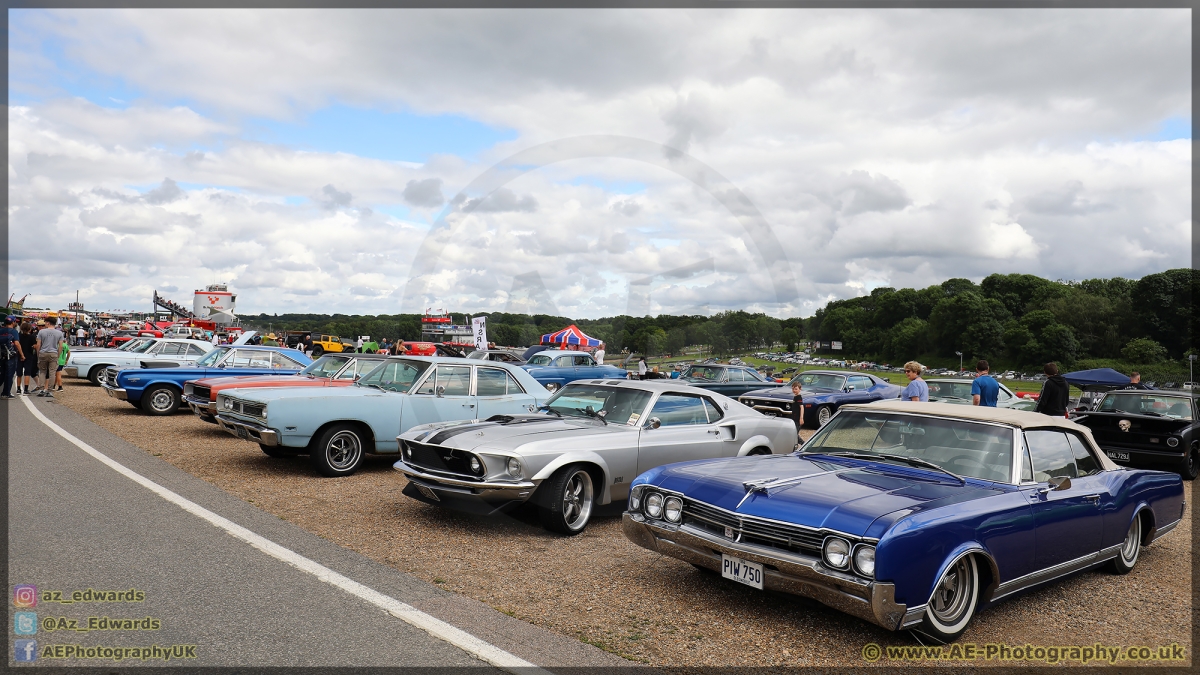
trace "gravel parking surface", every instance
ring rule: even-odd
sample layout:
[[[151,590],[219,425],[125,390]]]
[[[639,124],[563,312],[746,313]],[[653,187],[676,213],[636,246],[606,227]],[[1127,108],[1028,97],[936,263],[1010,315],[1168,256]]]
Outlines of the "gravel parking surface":
[[[189,414],[155,419],[79,380],[69,380],[57,400],[131,443],[275,515],[380,562],[488,604],[508,614],[614,652],[637,662],[667,666],[862,666],[863,645],[915,645],[910,634],[885,631],[812,602],[743,587],[632,545],[620,532],[620,509],[609,507],[577,538],[558,537],[541,529],[533,512],[489,519],[458,514],[417,502],[400,494],[405,482],[386,458],[374,458],[356,475],[338,479],[321,478],[309,467],[307,457],[276,459],[266,457],[255,444],[239,440]],[[1183,522],[1172,534],[1144,551],[1135,571],[1123,578],[1104,571],[1084,573],[1003,602],[980,613],[960,642],[1047,645],[1184,645],[1191,655],[1191,496]],[[976,665],[1015,665],[996,661],[979,661]]]

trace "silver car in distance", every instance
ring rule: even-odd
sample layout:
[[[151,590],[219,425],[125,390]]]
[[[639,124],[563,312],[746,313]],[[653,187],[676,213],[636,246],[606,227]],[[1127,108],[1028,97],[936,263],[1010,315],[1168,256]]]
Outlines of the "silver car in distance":
[[[486,420],[416,426],[398,436],[402,458],[393,467],[408,478],[403,494],[426,503],[474,513],[491,514],[531,501],[538,506],[543,526],[555,532],[573,536],[584,531],[596,506],[627,499],[631,481],[641,473],[669,463],[736,456],[786,454],[796,447],[797,434],[792,420],[766,416],[727,397],[702,389],[668,381],[582,380],[568,384],[548,400],[536,414],[496,415]]]

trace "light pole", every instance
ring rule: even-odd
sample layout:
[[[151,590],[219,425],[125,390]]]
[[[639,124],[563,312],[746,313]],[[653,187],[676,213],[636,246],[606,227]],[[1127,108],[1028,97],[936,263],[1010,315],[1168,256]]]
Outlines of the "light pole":
[[[1194,386],[1193,365],[1197,358],[1197,354],[1188,354],[1189,364],[1189,382],[1193,383],[1193,388]]]
[[[959,351],[957,351],[954,353],[960,357],[960,364],[959,373],[961,374],[962,370],[963,352]]]

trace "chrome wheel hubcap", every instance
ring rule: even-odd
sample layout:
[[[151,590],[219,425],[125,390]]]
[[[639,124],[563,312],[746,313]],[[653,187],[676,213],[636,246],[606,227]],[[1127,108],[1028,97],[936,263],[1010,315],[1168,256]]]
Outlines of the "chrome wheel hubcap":
[[[1134,562],[1137,558],[1140,540],[1140,518],[1134,521],[1121,550],[1121,554],[1124,561],[1128,564]]]
[[[151,398],[151,407],[157,411],[165,411],[170,409],[173,403],[174,399],[173,395],[169,392],[164,390],[159,390],[154,393]]]
[[[965,556],[946,572],[934,593],[930,603],[933,614],[940,621],[947,624],[954,624],[960,619],[968,604],[972,590],[973,582],[969,560]]]
[[[361,444],[357,435],[349,431],[341,431],[334,435],[327,446],[327,456],[329,463],[334,469],[343,470],[353,467],[358,461],[361,454]]]
[[[592,483],[589,473],[581,470],[574,473],[566,483],[563,496],[563,518],[570,529],[580,529],[588,520],[592,506]]]

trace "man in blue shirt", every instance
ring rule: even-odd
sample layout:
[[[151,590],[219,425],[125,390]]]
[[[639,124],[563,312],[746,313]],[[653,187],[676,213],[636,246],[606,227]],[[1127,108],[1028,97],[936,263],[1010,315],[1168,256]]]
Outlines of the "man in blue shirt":
[[[997,402],[999,390],[999,383],[989,375],[990,366],[986,360],[981,359],[977,363],[977,373],[972,385],[972,399],[974,405],[979,406],[997,407]]]
[[[12,399],[12,387],[14,378],[18,372],[19,358],[22,362],[25,356],[20,343],[20,334],[14,327],[17,318],[7,315],[0,330],[0,375],[3,379],[3,384],[0,390],[0,399]]]
[[[901,399],[905,401],[928,402],[928,386],[920,376],[923,367],[915,361],[909,361],[904,367],[906,377],[911,381],[904,389],[901,394]]]

